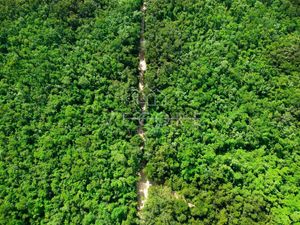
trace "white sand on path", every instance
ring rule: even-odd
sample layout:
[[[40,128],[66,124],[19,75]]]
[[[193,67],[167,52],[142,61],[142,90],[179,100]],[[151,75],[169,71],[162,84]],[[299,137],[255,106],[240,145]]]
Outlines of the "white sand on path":
[[[147,69],[147,65],[145,57],[145,43],[144,32],[145,22],[144,17],[143,17],[141,25],[141,38],[140,42],[139,65],[139,91],[142,97],[140,104],[142,113],[146,113],[146,103],[143,101],[145,97],[144,90],[144,75]],[[148,198],[149,189],[152,184],[151,183],[147,178],[144,172],[143,171],[144,168],[142,168],[138,175],[139,175],[139,181],[137,185],[138,197],[138,211],[142,210],[143,209]],[[146,139],[145,138],[144,125],[144,121],[140,121],[140,124],[138,129],[138,133],[142,140],[143,140],[143,144],[140,148],[143,152]],[[141,10],[143,14],[146,10],[146,6],[144,2]]]
[[[142,172],[140,172],[139,175],[140,181],[138,183],[138,189],[139,201],[139,205],[138,210],[142,210],[143,209],[148,198],[149,189],[152,184],[150,182],[146,177],[144,173]]]

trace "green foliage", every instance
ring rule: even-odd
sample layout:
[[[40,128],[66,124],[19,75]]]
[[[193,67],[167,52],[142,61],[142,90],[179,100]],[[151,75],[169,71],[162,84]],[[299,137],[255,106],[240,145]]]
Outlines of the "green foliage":
[[[141,224],[155,224],[163,225],[168,224],[173,225],[177,224],[177,225],[185,223],[187,220],[186,214],[187,216],[189,210],[188,206],[183,199],[177,199],[172,192],[170,188],[157,186],[150,189],[150,194],[151,198],[148,200],[146,205],[142,215],[141,214],[142,219]]]
[[[138,85],[138,53],[141,16],[141,0],[43,0],[1,0],[0,7],[0,224],[137,224],[137,175],[141,165],[147,162],[145,171],[154,184],[150,189],[149,198],[142,212],[141,224],[299,224],[300,218],[300,164],[300,129],[299,125],[300,73],[299,3],[294,0],[148,0],[146,18],[146,58],[149,68],[145,75],[145,84],[156,104],[150,106],[145,125],[146,139],[144,153],[140,150],[141,140],[137,134],[138,121],[124,120],[123,115],[136,115],[140,110],[133,95]]]
[[[187,219],[184,224],[291,224],[299,222],[299,182],[299,145],[300,141],[299,122],[300,76],[299,65],[299,5],[293,1],[280,0],[276,1],[196,1],[181,1],[149,0],[146,20],[147,28],[146,32],[148,69],[146,76],[147,83],[156,93],[157,105],[150,107],[149,119],[146,124],[147,134],[145,157],[148,162],[146,170],[150,178],[157,183],[166,185],[180,193],[195,206],[184,213]],[[163,218],[164,214],[158,199],[153,193],[148,203],[157,202],[152,208],[145,208],[145,214],[150,218]],[[160,121],[160,117],[174,119]]]
[[[122,114],[136,112],[136,105],[123,101],[130,96],[130,88],[137,86],[137,60],[136,48],[139,38],[140,17],[138,13],[140,1],[75,1],[1,1],[0,58],[0,224],[133,224],[136,220],[137,197],[135,188],[140,159],[140,151],[136,141],[137,123],[123,119]]]

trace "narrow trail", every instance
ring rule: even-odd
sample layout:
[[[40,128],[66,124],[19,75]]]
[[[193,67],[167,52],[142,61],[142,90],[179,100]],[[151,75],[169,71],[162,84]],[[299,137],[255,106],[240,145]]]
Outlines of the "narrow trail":
[[[147,109],[147,103],[145,93],[145,85],[144,76],[147,69],[147,65],[145,55],[145,35],[144,37],[145,29],[145,14],[147,9],[145,1],[144,1],[141,7],[142,16],[141,27],[140,39],[139,58],[139,102],[141,113],[142,115],[146,113]],[[148,180],[146,175],[144,172],[144,168],[145,166],[143,161],[141,167],[139,174],[138,172],[139,180],[137,185],[138,197],[138,214],[141,219],[141,210],[143,209],[148,198],[149,189],[153,184]],[[145,144],[146,140],[144,126],[144,120],[140,118],[138,130],[138,133],[142,140],[142,144],[139,149],[144,153]],[[189,208],[195,207],[195,205],[187,201],[184,197],[180,195],[176,192],[172,192],[172,195],[177,199],[183,199],[185,203],[187,203]],[[140,117],[143,118],[143,116]]]
[[[144,88],[145,87],[144,80],[144,76],[145,72],[147,69],[147,65],[145,57],[145,39],[144,35],[145,29],[145,18],[146,6],[145,2],[144,2],[141,8],[142,15],[141,28],[140,46],[139,55],[139,102],[142,115],[146,112],[147,108],[145,95]],[[151,185],[150,181],[147,178],[143,170],[145,168],[141,168],[141,170],[138,175],[139,175],[139,181],[137,185],[138,197],[138,213],[142,210],[144,206],[146,201],[147,201],[149,188]],[[146,139],[145,138],[144,125],[144,121],[142,118],[139,122],[139,124],[138,133],[142,140],[143,140],[143,144],[141,146],[141,151],[144,151],[145,143]]]

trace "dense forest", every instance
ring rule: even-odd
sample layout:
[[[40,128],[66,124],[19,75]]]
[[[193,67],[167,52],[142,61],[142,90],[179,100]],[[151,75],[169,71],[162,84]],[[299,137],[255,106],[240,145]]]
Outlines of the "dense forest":
[[[157,224],[254,225],[300,225],[300,6],[297,0],[146,0],[145,29],[147,70],[144,76],[146,113],[141,114],[139,86],[139,59],[142,13],[142,0],[0,0],[0,225],[27,224],[97,224],[101,225],[130,224]],[[139,212],[137,186],[141,169],[152,183],[144,209]],[[140,124],[139,118],[144,118],[145,141],[137,134]]]
[[[140,27],[140,1],[75,0],[53,1],[39,1],[1,0],[0,9],[1,24],[0,29],[0,182],[0,224],[122,224],[133,224],[136,218],[137,196],[136,191],[137,173],[140,158],[139,145],[140,140],[136,134],[137,124],[133,121],[123,119],[123,113],[132,113],[137,111],[136,104],[124,100],[130,97],[131,87],[137,87],[137,49]]]
[[[263,224],[300,224],[300,147],[300,128],[299,124],[300,112],[300,52],[299,19],[300,7],[298,1],[279,0],[273,1],[239,0],[149,0],[146,19],[146,30],[148,70],[146,77],[149,89],[155,92],[156,104],[149,107],[150,114],[146,124],[146,134],[147,138],[145,157],[148,162],[146,169],[149,178],[158,185],[150,191],[150,198],[146,205],[144,215],[146,224],[241,224],[246,225]]]

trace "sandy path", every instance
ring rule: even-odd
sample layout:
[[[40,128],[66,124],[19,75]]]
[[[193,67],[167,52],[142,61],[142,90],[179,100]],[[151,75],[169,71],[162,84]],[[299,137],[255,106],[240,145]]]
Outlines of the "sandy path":
[[[144,75],[147,69],[147,65],[145,57],[145,40],[144,36],[145,28],[145,18],[146,6],[145,2],[144,2],[141,8],[141,10],[143,14],[141,25],[141,36],[140,40],[139,61],[139,95],[140,93],[139,101],[142,114],[146,112],[147,108],[145,98],[144,88],[145,86],[144,79]],[[145,168],[141,168],[141,170],[138,174],[139,178],[139,181],[137,185],[138,195],[138,213],[141,218],[141,216],[140,211],[143,209],[148,198],[149,189],[152,185],[150,181],[147,178],[143,170]],[[142,119],[139,123],[138,133],[141,138],[142,138],[143,142],[143,143],[140,148],[142,152],[143,150],[144,152],[145,141],[146,141],[144,129],[144,122]],[[195,207],[195,205],[191,203],[186,201],[183,197],[179,195],[175,192],[172,192],[173,196],[177,199],[181,198],[182,199],[189,205],[187,206],[191,208]]]
[[[141,37],[140,42],[139,63],[139,92],[140,94],[139,101],[142,114],[146,112],[146,106],[144,88],[145,87],[144,80],[144,76],[145,72],[147,69],[147,65],[145,57],[145,37],[144,39],[145,24],[144,15],[146,11],[146,6],[144,2],[141,8],[143,15],[143,16],[141,24]],[[144,168],[142,168],[138,175],[139,175],[139,181],[137,186],[138,192],[138,211],[142,210],[148,198],[148,194],[151,184],[150,182],[143,171]],[[141,120],[139,123],[138,133],[141,138],[142,138],[143,142],[142,146],[141,147],[141,151],[145,150],[144,149],[145,141],[146,141],[144,129],[144,121]]]
[[[142,210],[143,209],[148,198],[149,189],[152,184],[150,182],[146,177],[142,170],[139,174],[140,180],[138,184],[138,190],[139,200],[138,211]]]

